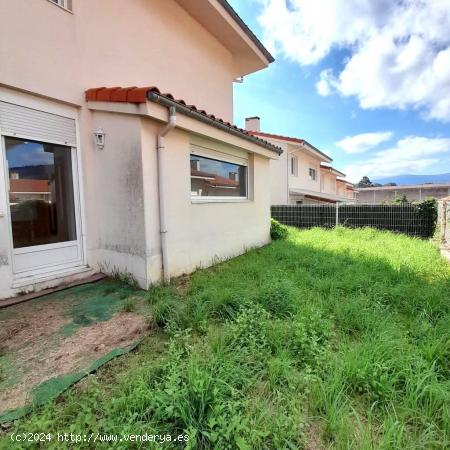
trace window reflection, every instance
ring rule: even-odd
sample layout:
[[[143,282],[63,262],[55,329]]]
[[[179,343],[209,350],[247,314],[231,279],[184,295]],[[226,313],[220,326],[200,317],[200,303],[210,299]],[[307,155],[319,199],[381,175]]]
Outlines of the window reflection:
[[[71,151],[70,147],[30,141],[14,138],[6,137],[5,142],[9,176],[9,197],[14,248],[48,244],[76,240],[76,230],[73,185]]]
[[[217,160],[196,155],[190,155],[191,173],[191,196],[196,197],[247,197],[247,167],[241,165],[224,161]]]

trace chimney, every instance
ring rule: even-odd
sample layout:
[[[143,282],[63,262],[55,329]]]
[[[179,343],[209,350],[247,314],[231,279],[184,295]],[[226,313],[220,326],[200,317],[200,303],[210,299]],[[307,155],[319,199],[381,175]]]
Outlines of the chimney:
[[[235,181],[236,181],[237,177],[237,172],[229,172],[229,179]]]
[[[256,116],[254,117],[249,117],[245,119],[245,129],[248,131],[253,131],[260,132],[260,117]]]

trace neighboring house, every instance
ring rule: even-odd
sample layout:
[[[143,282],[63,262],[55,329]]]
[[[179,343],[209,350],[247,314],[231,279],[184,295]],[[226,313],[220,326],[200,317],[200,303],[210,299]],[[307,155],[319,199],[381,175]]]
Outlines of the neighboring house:
[[[355,189],[354,185],[346,180],[340,177],[338,177],[336,181],[337,183],[337,195],[342,198],[344,198],[343,202],[351,203],[355,203],[357,193],[357,189]]]
[[[253,135],[264,139],[282,148],[283,152],[280,158],[271,162],[271,174],[270,178],[271,190],[271,205],[296,204],[314,204],[344,202],[353,201],[353,191],[344,183],[341,187],[338,178],[346,175],[329,165],[333,160],[327,155],[303,139],[267,133],[260,131],[260,117],[255,117],[246,118],[246,130]]]
[[[244,252],[248,248],[264,245],[270,241],[270,215],[269,162],[282,152],[277,146],[232,125],[233,80],[266,67],[274,60],[225,0],[189,0],[95,0],[3,0],[1,4],[0,53],[2,60],[0,75],[0,298],[77,279],[99,270],[132,274],[142,288]]]
[[[380,203],[406,199],[408,202],[425,200],[427,198],[434,198],[439,200],[450,195],[450,183],[444,183],[440,184],[429,184],[411,185],[389,186],[358,188],[356,198],[357,203]]]

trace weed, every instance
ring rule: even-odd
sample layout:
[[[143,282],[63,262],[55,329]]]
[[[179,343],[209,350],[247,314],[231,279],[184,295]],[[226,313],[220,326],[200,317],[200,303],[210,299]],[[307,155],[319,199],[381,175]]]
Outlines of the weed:
[[[136,310],[136,305],[133,299],[129,298],[123,303],[122,308],[122,310],[125,312],[132,312]]]

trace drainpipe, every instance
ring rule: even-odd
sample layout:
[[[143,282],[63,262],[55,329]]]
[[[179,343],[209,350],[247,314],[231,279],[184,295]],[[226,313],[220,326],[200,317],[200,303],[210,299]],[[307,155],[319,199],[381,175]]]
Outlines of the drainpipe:
[[[166,220],[165,199],[165,192],[164,188],[165,184],[164,175],[164,159],[165,137],[176,125],[176,108],[172,106],[169,109],[169,119],[165,126],[160,130],[157,136],[157,150],[158,172],[159,209],[160,225],[160,238],[162,259],[163,283],[170,283],[170,276],[167,245],[167,233],[168,233]]]

